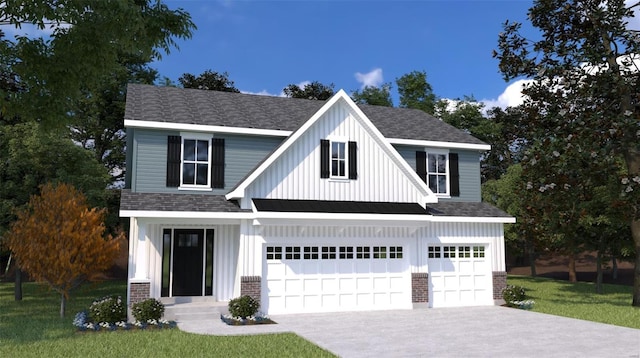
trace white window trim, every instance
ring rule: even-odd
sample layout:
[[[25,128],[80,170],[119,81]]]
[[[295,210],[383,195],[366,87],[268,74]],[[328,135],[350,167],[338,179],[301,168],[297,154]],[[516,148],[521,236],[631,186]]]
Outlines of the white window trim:
[[[329,173],[330,171],[329,179],[337,181],[349,181],[349,140],[347,137],[333,136],[327,138],[329,141]],[[344,167],[345,171],[343,176],[335,175],[333,173],[333,142],[338,143],[344,143]]]
[[[177,190],[207,191],[212,191],[211,184],[212,149],[212,135],[209,134],[186,132],[180,132],[181,140],[181,144],[180,161],[181,159],[180,168],[180,185]],[[183,177],[184,159],[184,146],[185,140],[199,140],[208,142],[207,178],[207,184],[186,184],[183,182],[184,176]]]
[[[441,149],[425,148],[426,156],[426,169],[427,185],[429,188],[429,155],[446,155],[446,162],[445,166],[446,170],[445,177],[446,175],[446,193],[441,193],[433,192],[437,197],[444,198],[451,198],[450,192],[451,194],[450,183],[450,173],[449,150]]]

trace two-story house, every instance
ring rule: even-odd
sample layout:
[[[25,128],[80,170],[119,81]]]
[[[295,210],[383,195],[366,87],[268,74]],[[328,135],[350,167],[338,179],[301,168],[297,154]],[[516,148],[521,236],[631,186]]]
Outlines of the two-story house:
[[[506,282],[503,224],[515,222],[514,218],[480,200],[480,156],[491,146],[421,111],[355,104],[342,89],[327,102],[143,85],[129,85],[126,104],[127,158],[126,189],[122,192],[120,216],[130,218],[128,297],[130,303],[149,297],[170,301],[182,297],[226,301],[247,293],[260,300],[262,311],[269,314],[355,310],[408,309],[418,306],[432,307],[494,304]]]

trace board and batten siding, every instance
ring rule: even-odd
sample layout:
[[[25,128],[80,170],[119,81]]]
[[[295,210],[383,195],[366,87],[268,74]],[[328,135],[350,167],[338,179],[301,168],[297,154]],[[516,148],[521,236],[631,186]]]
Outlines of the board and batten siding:
[[[131,179],[131,190],[137,192],[156,192],[189,193],[174,187],[166,187],[167,136],[172,135],[179,135],[179,132],[136,129],[132,150],[134,154],[128,167],[132,168]],[[225,188],[210,191],[198,192],[222,195],[232,188],[243,178],[278,145],[284,139],[276,137],[246,136],[211,133],[212,137],[225,138]]]
[[[447,149],[451,153],[458,153],[459,157],[460,193],[460,197],[451,197],[441,198],[442,201],[475,202],[481,202],[481,188],[480,165],[480,152],[471,150],[451,149]],[[424,151],[429,152],[430,149],[435,150],[441,150],[446,148],[429,148],[414,146],[398,145],[393,146],[415,171],[416,169],[416,151]]]
[[[254,198],[365,201],[396,202],[418,202],[424,195],[400,165],[391,159],[391,152],[384,149],[379,142],[357,118],[345,103],[339,103],[330,109],[278,158],[246,190],[245,197]],[[346,141],[355,141],[357,145],[357,172],[358,176],[357,180],[320,178],[320,140],[334,138]]]

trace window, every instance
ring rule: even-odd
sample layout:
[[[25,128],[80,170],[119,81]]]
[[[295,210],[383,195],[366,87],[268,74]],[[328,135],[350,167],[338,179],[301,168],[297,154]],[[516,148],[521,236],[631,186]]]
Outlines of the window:
[[[456,256],[456,251],[455,246],[444,246],[443,249],[443,257],[446,258],[455,258]]]
[[[389,258],[394,259],[402,259],[403,255],[402,250],[403,248],[399,246],[397,247],[392,247],[394,246],[390,247],[389,248]]]
[[[356,250],[357,255],[356,258],[359,259],[369,259],[370,257],[370,247],[357,247]]]
[[[459,163],[459,157],[457,153],[435,152],[416,151],[416,171],[419,177],[427,184],[429,188],[434,194],[442,196],[451,196],[455,197],[460,196]]]
[[[336,140],[320,139],[320,177],[325,178],[348,179],[353,180],[357,179],[357,143],[351,141],[335,139]]]
[[[441,247],[437,246],[429,246],[428,249],[428,258],[440,258],[441,256]]]
[[[345,151],[346,143],[344,142],[331,142],[331,177],[344,178],[346,177],[346,155]]]
[[[459,246],[458,248],[458,252],[459,258],[469,258],[471,257],[470,253],[471,247],[469,246]]]
[[[374,248],[373,246],[373,254],[374,259],[385,259],[387,258],[386,254],[386,250],[387,248],[383,246],[384,247],[379,247],[375,246]]]
[[[474,246],[473,249],[473,257],[476,258],[484,258],[485,256],[485,247],[483,246]]]
[[[443,154],[435,154],[429,153],[427,156],[427,169],[428,185],[432,192],[439,194],[448,194],[447,185],[447,155]]]
[[[289,260],[293,260],[292,259],[296,260],[300,259],[300,247],[286,247],[285,250],[285,258]]]
[[[304,259],[317,259],[319,258],[318,251],[318,247],[304,247]]]
[[[266,249],[266,259],[269,260],[281,260],[282,258],[282,247],[278,247],[268,246]]]
[[[183,139],[182,159],[182,180],[181,184],[185,186],[209,186],[209,176],[210,172],[209,167],[209,154],[210,140]]]
[[[353,247],[340,247],[340,251],[339,258],[342,259],[353,259]]]
[[[323,246],[322,249],[322,259],[336,259],[336,247],[329,247]]]
[[[224,188],[224,138],[212,138],[207,135],[195,133],[182,136],[169,136],[167,148],[167,166],[166,187],[177,187],[191,189],[214,188]]]

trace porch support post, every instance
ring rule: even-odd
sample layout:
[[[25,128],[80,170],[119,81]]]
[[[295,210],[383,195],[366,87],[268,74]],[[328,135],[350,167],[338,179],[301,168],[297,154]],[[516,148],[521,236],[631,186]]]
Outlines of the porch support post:
[[[146,232],[147,227],[146,224],[140,224],[139,220],[135,219],[137,235],[134,236],[135,242],[135,254],[134,258],[135,266],[135,273],[133,278],[136,280],[148,280],[149,278],[148,274],[149,270],[148,265],[148,241]]]

